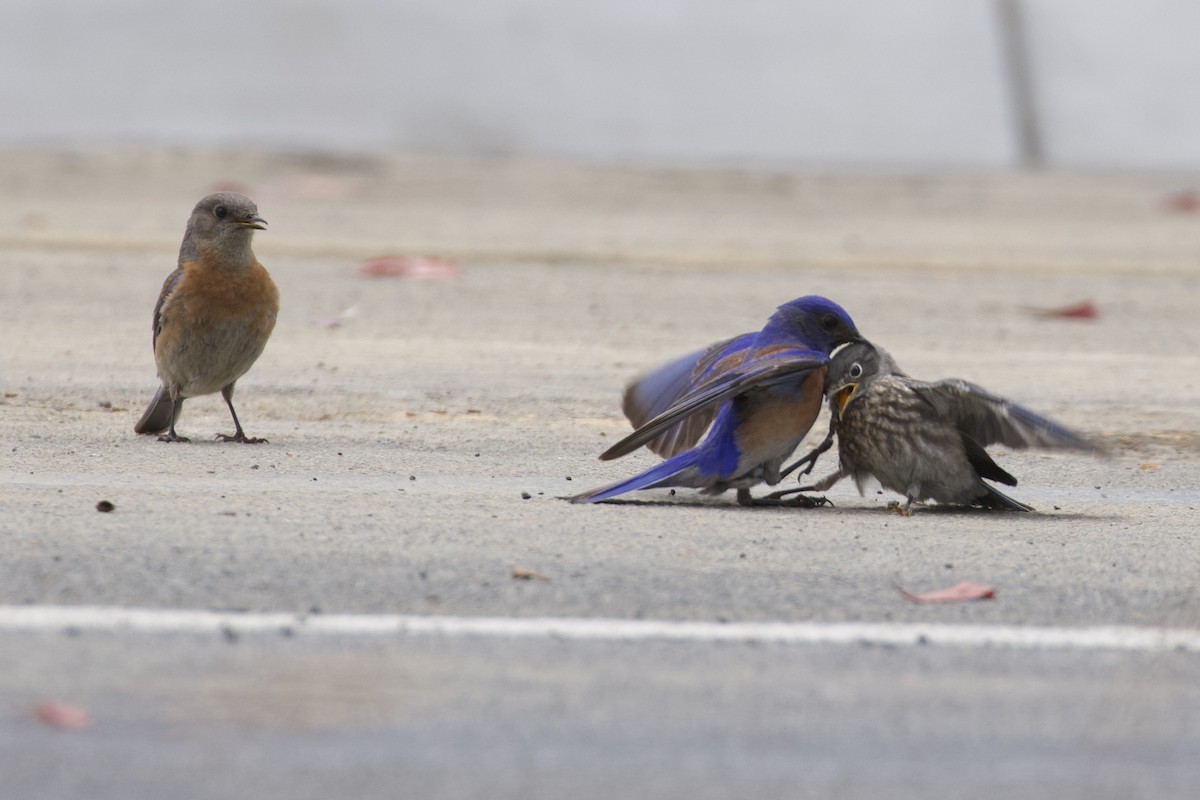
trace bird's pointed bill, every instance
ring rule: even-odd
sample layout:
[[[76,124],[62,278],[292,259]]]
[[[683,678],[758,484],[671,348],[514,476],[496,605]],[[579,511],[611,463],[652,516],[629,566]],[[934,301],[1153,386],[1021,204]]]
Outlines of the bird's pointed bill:
[[[849,383],[840,388],[832,395],[831,399],[838,412],[839,418],[843,415],[845,407],[856,392],[858,387],[858,383]]]

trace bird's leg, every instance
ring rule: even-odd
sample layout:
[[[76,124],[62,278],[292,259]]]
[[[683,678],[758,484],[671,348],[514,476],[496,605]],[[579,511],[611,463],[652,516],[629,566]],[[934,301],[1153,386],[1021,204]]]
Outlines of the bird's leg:
[[[232,436],[218,433],[217,438],[223,442],[237,442],[250,444],[267,443],[267,440],[263,438],[246,437],[238,419],[231,400],[234,386],[232,383],[222,389],[222,395],[228,407],[235,425],[235,432]]]
[[[803,492],[824,492],[850,473],[839,467],[840,469],[812,484],[792,489],[776,491],[762,500],[777,500],[786,496]],[[822,504],[833,504],[826,499],[821,497]],[[793,499],[799,506],[804,504]]]
[[[810,474],[820,456],[831,448],[834,440],[835,432],[835,421],[831,419],[830,429],[826,437],[821,443],[795,462],[783,469],[780,474],[781,479],[802,466],[807,465],[800,474],[805,475]]]
[[[170,395],[172,406],[168,433],[159,436],[157,440],[165,442],[176,442],[185,443],[190,442],[190,439],[178,435],[175,430],[175,423],[179,414],[180,406],[182,401],[177,392],[171,392]]]
[[[912,505],[919,493],[919,484],[914,484],[909,487],[906,497],[906,502],[902,505],[897,501],[891,501],[888,505],[889,510],[904,517],[909,517],[913,515]]]
[[[748,488],[740,488],[736,490],[736,498],[739,506],[748,507],[754,505],[754,500]]]

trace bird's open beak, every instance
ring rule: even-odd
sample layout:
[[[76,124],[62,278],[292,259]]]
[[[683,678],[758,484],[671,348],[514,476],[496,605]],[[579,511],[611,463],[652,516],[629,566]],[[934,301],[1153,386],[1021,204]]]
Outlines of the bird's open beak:
[[[267,225],[267,220],[255,215],[245,219],[239,220],[237,224],[241,226],[259,230],[265,230]]]
[[[832,404],[836,408],[839,419],[843,415],[845,407],[856,392],[858,387],[858,383],[850,383],[841,387],[831,395],[830,399]]]

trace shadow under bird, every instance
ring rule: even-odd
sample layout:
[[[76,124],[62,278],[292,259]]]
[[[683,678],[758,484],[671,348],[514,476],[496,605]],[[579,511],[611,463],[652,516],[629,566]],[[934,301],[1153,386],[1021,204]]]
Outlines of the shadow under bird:
[[[863,340],[846,346],[833,357],[827,382],[831,419],[829,436],[819,447],[784,472],[806,463],[810,472],[819,454],[830,447],[836,432],[839,454],[839,469],[815,483],[793,491],[825,491],[845,477],[853,477],[861,495],[865,483],[874,476],[883,487],[904,496],[905,504],[894,503],[889,506],[907,517],[914,502],[932,500],[939,503],[1030,511],[1031,507],[1005,495],[985,480],[1015,487],[1017,479],[998,465],[983,448],[998,443],[1014,449],[1035,447],[1103,454],[1099,447],[1061,425],[966,381],[953,379],[929,382],[913,379],[903,372],[887,352]]]
[[[220,392],[228,407],[236,429],[233,435],[217,434],[220,440],[252,443],[267,441],[246,436],[232,404],[235,382],[248,371],[261,354],[274,327],[279,308],[279,292],[264,267],[256,259],[251,248],[252,232],[266,228],[253,201],[238,193],[225,192],[208,195],[197,204],[188,220],[177,267],[165,280],[153,312],[153,349],[161,386],[134,429],[137,434],[158,434],[161,441],[186,442],[175,430],[184,399]]]
[[[830,354],[835,347],[860,338],[851,318],[838,304],[819,296],[805,296],[780,306],[761,330],[722,341],[663,366],[634,381],[626,390],[624,408],[636,430],[601,455],[602,461],[621,457],[645,445],[667,459],[639,475],[565,499],[578,503],[595,503],[635,490],[671,487],[696,488],[706,494],[719,494],[731,488],[737,490],[739,504],[753,504],[749,489],[759,483],[778,484],[782,465],[804,438],[820,411]]]

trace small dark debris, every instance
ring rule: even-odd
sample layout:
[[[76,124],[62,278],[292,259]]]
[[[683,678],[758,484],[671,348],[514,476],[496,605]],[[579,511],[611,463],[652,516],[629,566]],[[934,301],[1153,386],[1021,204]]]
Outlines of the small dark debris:
[[[531,499],[532,495],[529,493],[524,491],[522,492],[521,493],[521,498],[525,500]]]
[[[257,470],[261,467],[257,464],[255,464],[250,467],[253,470]]]
[[[572,476],[568,476],[570,475],[566,476],[565,475],[565,480],[568,481],[573,481]]]
[[[96,510],[103,513],[111,512],[115,510],[115,504],[107,500],[101,500],[96,505]]]
[[[416,479],[417,479],[415,475],[410,474],[409,479],[411,481],[416,481]]]
[[[239,635],[232,627],[226,626],[221,629],[221,633],[223,637],[228,643],[233,644],[237,643],[239,639]]]
[[[111,401],[99,401],[98,406],[104,409],[111,409],[112,405]]]

